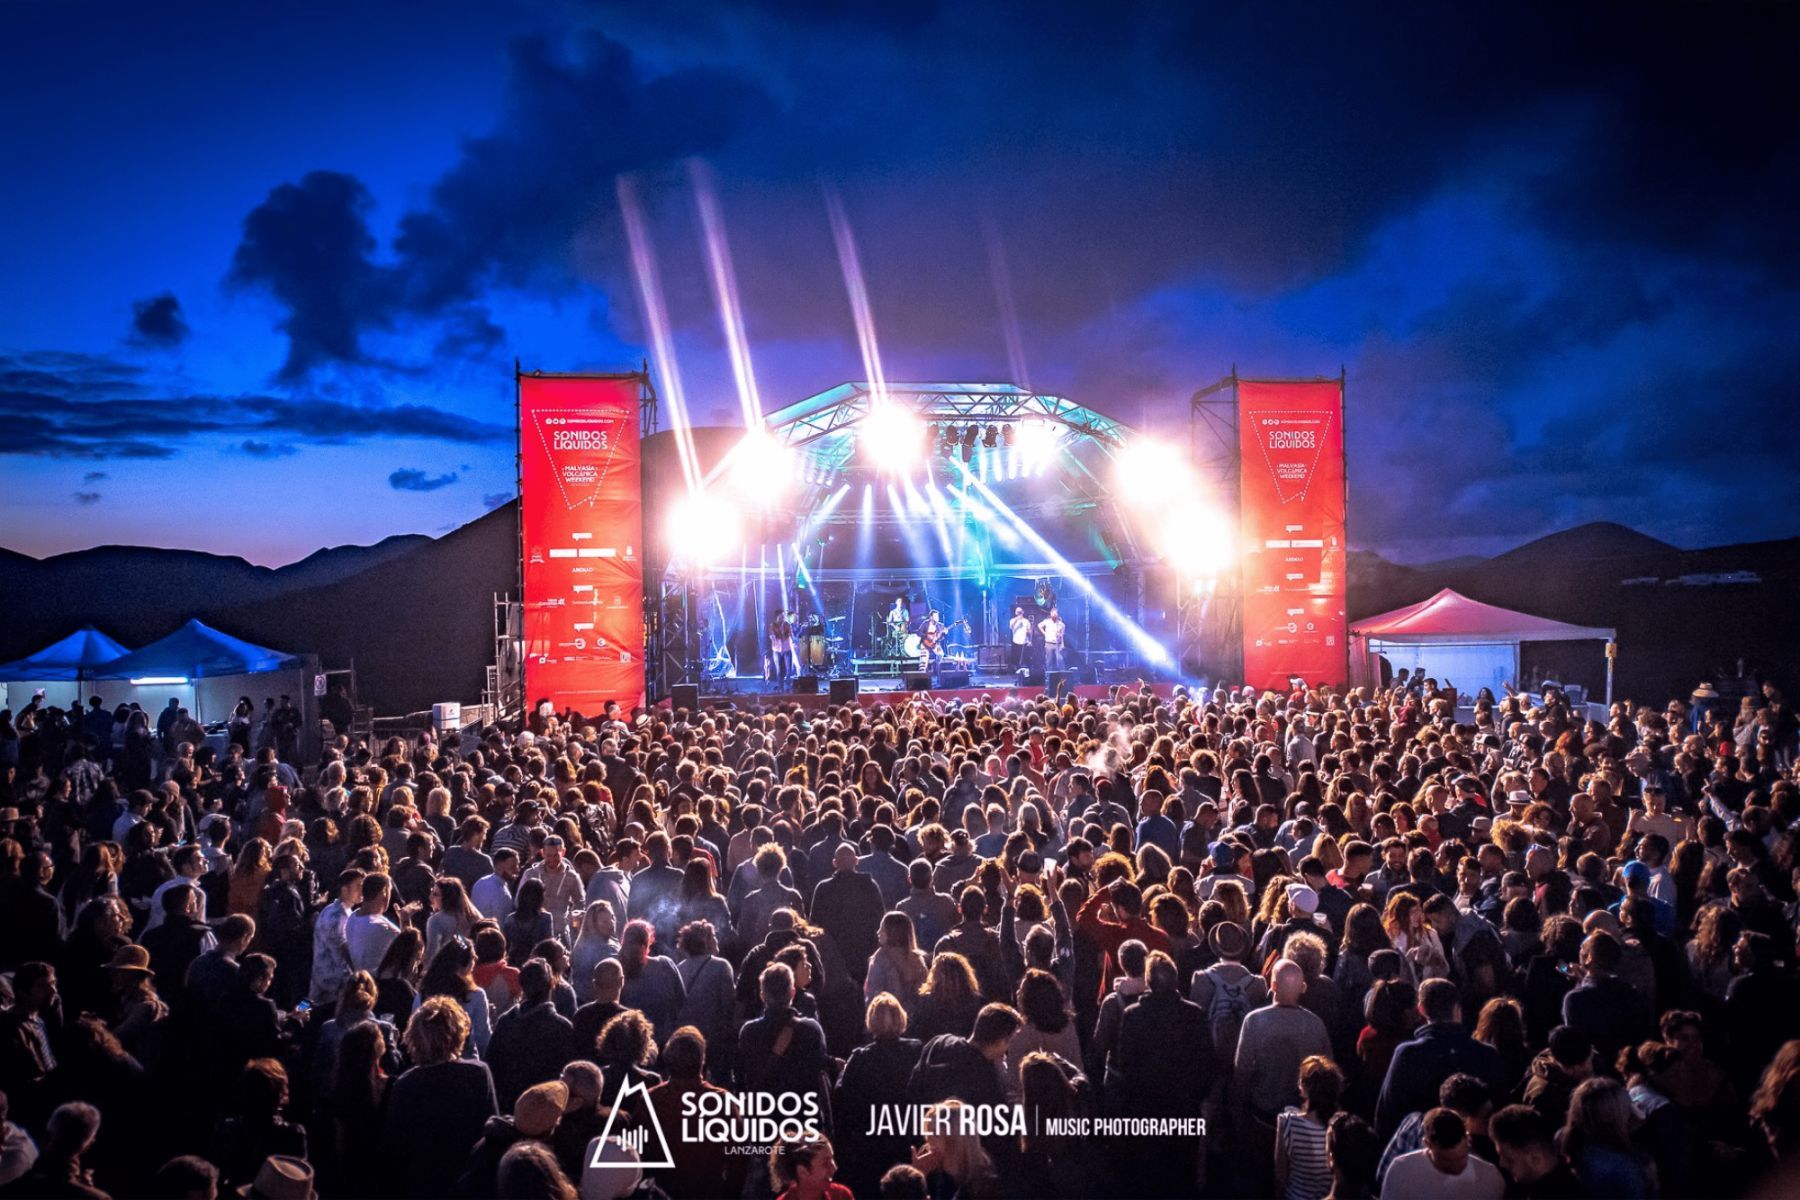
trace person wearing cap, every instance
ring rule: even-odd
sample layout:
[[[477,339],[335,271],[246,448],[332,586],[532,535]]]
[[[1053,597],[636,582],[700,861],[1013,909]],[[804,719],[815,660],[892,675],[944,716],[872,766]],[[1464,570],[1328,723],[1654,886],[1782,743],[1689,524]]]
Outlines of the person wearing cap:
[[[1264,963],[1283,956],[1284,948],[1289,937],[1298,932],[1310,932],[1320,936],[1331,949],[1332,961],[1326,964],[1328,974],[1335,962],[1335,938],[1331,937],[1328,924],[1318,915],[1319,895],[1311,886],[1301,882],[1289,882],[1282,893],[1288,916],[1267,930],[1258,946],[1255,960]]]
[[[1635,897],[1652,907],[1655,931],[1666,938],[1676,935],[1676,911],[1673,905],[1654,898],[1650,893],[1653,874],[1651,868],[1642,860],[1634,859],[1622,864],[1618,878],[1624,894],[1608,908],[1615,915],[1621,914],[1625,905]]]
[[[1202,902],[1211,898],[1215,888],[1221,880],[1231,880],[1241,886],[1247,899],[1254,901],[1256,895],[1255,880],[1241,869],[1248,861],[1251,853],[1236,841],[1219,841],[1209,847],[1207,871],[1195,884],[1196,898]]]
[[[523,1143],[534,1142],[553,1152],[552,1138],[568,1104],[569,1088],[558,1079],[539,1083],[521,1093],[511,1107],[511,1115],[496,1115],[488,1118],[456,1184],[455,1194],[466,1196],[494,1196],[497,1191],[497,1179],[501,1158],[512,1148]]]

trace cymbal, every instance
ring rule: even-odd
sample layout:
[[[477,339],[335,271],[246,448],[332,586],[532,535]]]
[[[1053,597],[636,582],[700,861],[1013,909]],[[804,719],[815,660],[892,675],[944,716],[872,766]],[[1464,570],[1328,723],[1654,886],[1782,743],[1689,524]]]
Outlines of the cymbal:
[[[848,620],[848,616],[841,616],[827,617],[825,623],[834,625],[842,623]]]

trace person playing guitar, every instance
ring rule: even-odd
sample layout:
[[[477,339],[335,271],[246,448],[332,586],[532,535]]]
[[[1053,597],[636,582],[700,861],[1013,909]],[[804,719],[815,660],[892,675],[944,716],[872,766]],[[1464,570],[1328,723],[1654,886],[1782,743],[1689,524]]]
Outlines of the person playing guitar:
[[[949,628],[942,622],[940,612],[933,608],[920,629],[921,651],[920,665],[922,670],[935,670],[935,666],[943,654],[943,642]]]

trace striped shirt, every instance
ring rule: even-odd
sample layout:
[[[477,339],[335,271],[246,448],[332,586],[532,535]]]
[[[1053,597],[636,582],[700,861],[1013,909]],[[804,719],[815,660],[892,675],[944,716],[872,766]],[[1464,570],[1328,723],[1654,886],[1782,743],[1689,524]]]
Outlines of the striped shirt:
[[[1281,1200],[1322,1200],[1332,1189],[1332,1175],[1326,1151],[1326,1127],[1294,1107],[1288,1107],[1278,1115],[1276,1130],[1278,1152],[1284,1155],[1287,1166],[1286,1184]]]

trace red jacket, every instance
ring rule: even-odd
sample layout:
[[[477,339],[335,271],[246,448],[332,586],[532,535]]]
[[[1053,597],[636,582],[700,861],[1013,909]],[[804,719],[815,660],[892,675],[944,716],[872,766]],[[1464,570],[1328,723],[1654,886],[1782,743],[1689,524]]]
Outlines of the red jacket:
[[[1171,944],[1165,934],[1140,916],[1131,918],[1122,923],[1102,916],[1100,909],[1111,902],[1110,892],[1102,888],[1084,903],[1076,918],[1076,927],[1101,947],[1105,955],[1102,981],[1099,993],[1102,998],[1110,991],[1119,972],[1116,956],[1117,948],[1128,940],[1138,939],[1150,950],[1172,953]]]

